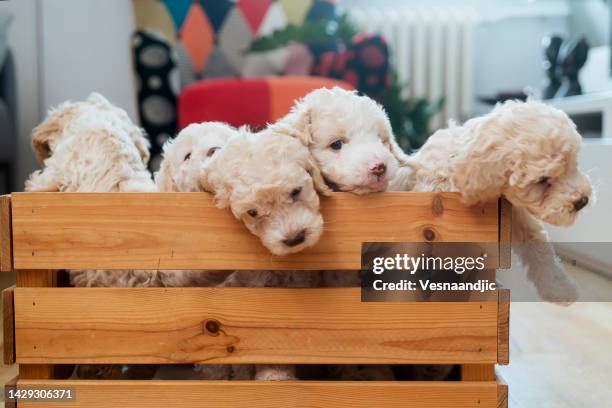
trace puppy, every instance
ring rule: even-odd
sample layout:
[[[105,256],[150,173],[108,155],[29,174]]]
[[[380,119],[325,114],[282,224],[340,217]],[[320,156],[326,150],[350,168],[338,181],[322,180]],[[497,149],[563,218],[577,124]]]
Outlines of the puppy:
[[[271,127],[292,135],[297,138],[309,149],[312,159],[328,184],[335,191],[342,191],[357,194],[367,194],[386,190],[388,184],[395,176],[399,166],[405,164],[407,157],[395,141],[389,120],[383,108],[373,100],[364,96],[360,96],[354,91],[349,91],[336,87],[332,89],[323,88],[312,91],[296,104],[290,113]]]
[[[461,193],[463,201],[468,205],[491,201],[503,196],[513,204],[513,248],[525,265],[528,277],[533,283],[542,299],[553,302],[570,303],[576,300],[578,293],[574,282],[565,271],[555,254],[544,229],[538,220],[558,226],[571,226],[580,211],[588,204],[592,191],[590,180],[578,169],[577,157],[582,143],[574,124],[564,112],[539,102],[517,102],[511,101],[497,106],[490,114],[467,121],[463,126],[452,125],[433,134],[419,152],[411,156],[392,184],[391,189],[405,191],[456,191]]]
[[[216,205],[220,208],[229,208],[235,217],[243,223],[251,233],[257,236],[265,247],[273,254],[281,256],[298,252],[312,246],[318,241],[323,229],[323,220],[319,211],[319,198],[317,193],[330,194],[329,190],[312,160],[308,150],[298,141],[282,132],[270,129],[254,134],[243,128],[221,150],[202,175],[201,183],[204,189],[213,192]],[[314,287],[320,285],[320,273],[307,271],[235,271],[219,286],[266,287]],[[257,365],[253,374],[256,380],[285,380],[296,379],[295,365]],[[233,367],[234,373],[248,371],[249,367]]]
[[[230,126],[217,122],[209,122],[198,124],[191,124],[181,131],[175,138],[168,141],[163,148],[163,160],[160,166],[160,170],[155,174],[155,183],[159,192],[202,192],[206,191],[199,181],[207,171],[209,165],[218,152],[237,131]],[[220,285],[232,271],[214,271],[176,270],[174,271],[160,271],[159,274],[162,285],[168,287],[186,287],[190,286],[209,287]]]
[[[288,115],[271,127],[296,137],[308,149],[313,160],[328,186],[335,191],[348,192],[361,195],[385,191],[401,166],[405,166],[407,157],[395,141],[389,120],[383,108],[372,99],[337,87],[331,89],[323,88],[312,91],[296,104]],[[394,378],[390,366],[379,365],[369,366],[346,365],[340,366],[328,366],[332,379],[342,380],[390,380]],[[325,271],[323,275],[323,287],[352,287],[360,285],[359,273],[346,271]]]
[[[32,147],[43,168],[31,174],[25,185],[25,191],[68,192],[149,192],[157,190],[146,167],[149,157],[149,143],[142,130],[131,122],[125,111],[114,106],[100,95],[93,92],[86,101],[66,103],[51,111],[45,120],[32,133]],[[78,287],[148,287],[161,285],[158,273],[154,271],[127,270],[121,271],[89,270],[69,271],[71,283]],[[155,370],[150,366],[131,367],[83,365],[77,367],[77,375],[82,378],[150,378]]]

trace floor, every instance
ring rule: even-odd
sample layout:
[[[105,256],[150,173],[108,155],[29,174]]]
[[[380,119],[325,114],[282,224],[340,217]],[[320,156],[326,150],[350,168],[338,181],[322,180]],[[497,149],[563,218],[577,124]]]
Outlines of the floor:
[[[569,307],[540,303],[515,302],[511,306],[511,324],[510,365],[498,368],[498,374],[510,387],[510,408],[603,408],[612,407],[612,302],[602,302],[577,303]],[[582,291],[592,299],[610,300],[612,296],[612,281],[581,268],[568,265],[570,271],[579,283]],[[0,368],[0,382],[3,384],[18,374],[15,366]],[[9,274],[0,274],[0,286],[9,286],[12,278]]]

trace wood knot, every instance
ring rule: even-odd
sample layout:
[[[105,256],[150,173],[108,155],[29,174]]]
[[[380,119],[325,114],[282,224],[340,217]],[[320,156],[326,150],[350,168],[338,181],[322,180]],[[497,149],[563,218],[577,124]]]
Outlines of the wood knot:
[[[220,324],[217,320],[212,319],[204,322],[204,332],[213,335],[217,335],[219,334]]]
[[[433,216],[439,216],[443,214],[444,209],[442,200],[441,196],[437,195],[433,198],[432,203],[432,212]]]
[[[229,353],[233,353],[235,351],[235,347],[232,345],[228,345],[226,349],[227,352]]]
[[[428,241],[433,241],[436,239],[436,235],[434,231],[430,228],[425,228],[423,232],[425,240]]]

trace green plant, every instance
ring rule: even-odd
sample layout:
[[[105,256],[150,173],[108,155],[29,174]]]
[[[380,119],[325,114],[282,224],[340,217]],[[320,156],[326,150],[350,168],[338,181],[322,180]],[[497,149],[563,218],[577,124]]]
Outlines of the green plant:
[[[385,109],[389,117],[393,131],[400,146],[407,152],[420,148],[426,141],[430,132],[429,127],[432,117],[441,110],[444,104],[444,97],[432,102],[424,98],[415,98],[402,96],[406,85],[400,82],[396,72],[393,72],[391,83],[389,87],[383,90],[377,95],[369,95],[379,101]],[[358,33],[358,29],[351,23],[346,14],[342,14],[335,20],[324,19],[315,21],[305,21],[301,26],[289,25],[270,34],[253,40],[247,52],[265,52],[286,46],[294,41],[313,47],[335,43],[344,48],[351,43],[354,36]]]
[[[430,131],[429,127],[432,117],[441,110],[444,105],[444,98],[440,98],[432,102],[425,98],[416,98],[404,97],[402,94],[405,88],[405,84],[402,84],[394,72],[391,84],[387,89],[383,90],[379,96],[379,101],[385,109],[389,117],[394,134],[399,145],[407,152],[420,148],[425,142],[429,136]]]

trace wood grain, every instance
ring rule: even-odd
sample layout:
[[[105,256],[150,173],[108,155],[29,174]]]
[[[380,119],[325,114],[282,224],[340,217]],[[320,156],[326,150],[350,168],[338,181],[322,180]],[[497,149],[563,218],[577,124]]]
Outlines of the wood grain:
[[[12,200],[13,214],[14,265],[22,269],[86,269],[90,268],[109,269],[342,269],[354,270],[360,267],[361,242],[422,242],[431,238],[435,241],[460,242],[499,242],[498,202],[466,209],[456,193],[383,193],[360,197],[346,193],[338,193],[322,200],[322,211],[325,222],[325,232],[316,246],[294,255],[283,257],[272,256],[227,210],[219,210],[213,206],[210,194],[199,193],[15,193]]]
[[[509,394],[508,385],[502,382],[498,381],[498,394],[497,407],[495,408],[508,408],[509,402]]]
[[[512,204],[504,198],[500,198],[499,201],[499,267],[502,269],[511,269],[511,254],[512,232]]]
[[[496,379],[495,370],[495,366],[492,364],[465,364],[461,366],[461,381],[492,381]]]
[[[55,279],[56,273],[52,270],[16,270],[16,283],[17,287],[13,292],[13,304],[15,310],[14,299],[15,290],[20,287],[43,288],[55,287],[56,277]],[[22,379],[49,379],[54,378],[55,367],[50,364],[19,364],[19,377]],[[18,341],[15,337],[15,348],[17,349],[18,345]]]
[[[212,289],[208,288],[135,289],[115,288],[60,288],[52,289],[17,288],[14,294],[17,363],[294,363],[406,363],[438,364],[453,363],[495,363],[497,359],[497,301],[456,303],[424,303],[360,302],[360,288],[323,289],[239,288]]]
[[[0,198],[0,272],[12,271],[12,252],[11,229],[11,195],[2,195]]]
[[[3,326],[3,356],[4,365],[10,365],[15,363],[15,354],[14,331],[14,321],[13,298],[13,291],[15,287],[13,286],[2,291],[2,304]]]
[[[50,381],[18,380],[18,386],[25,388],[52,387],[62,389],[73,389],[76,393],[76,401],[64,403],[71,408],[128,408],[165,408],[177,405],[184,408],[207,407],[238,408],[315,408],[327,407],[374,408],[378,407],[395,408],[498,408],[499,385],[494,382],[353,382],[283,381],[279,382],[225,381],[118,381],[114,380],[100,381]],[[57,403],[19,401],[19,407],[46,408],[56,407]]]
[[[510,290],[506,289],[502,289],[497,293],[499,294],[498,323],[498,363],[504,365],[509,364],[509,343],[510,333],[509,329],[510,319]]]

